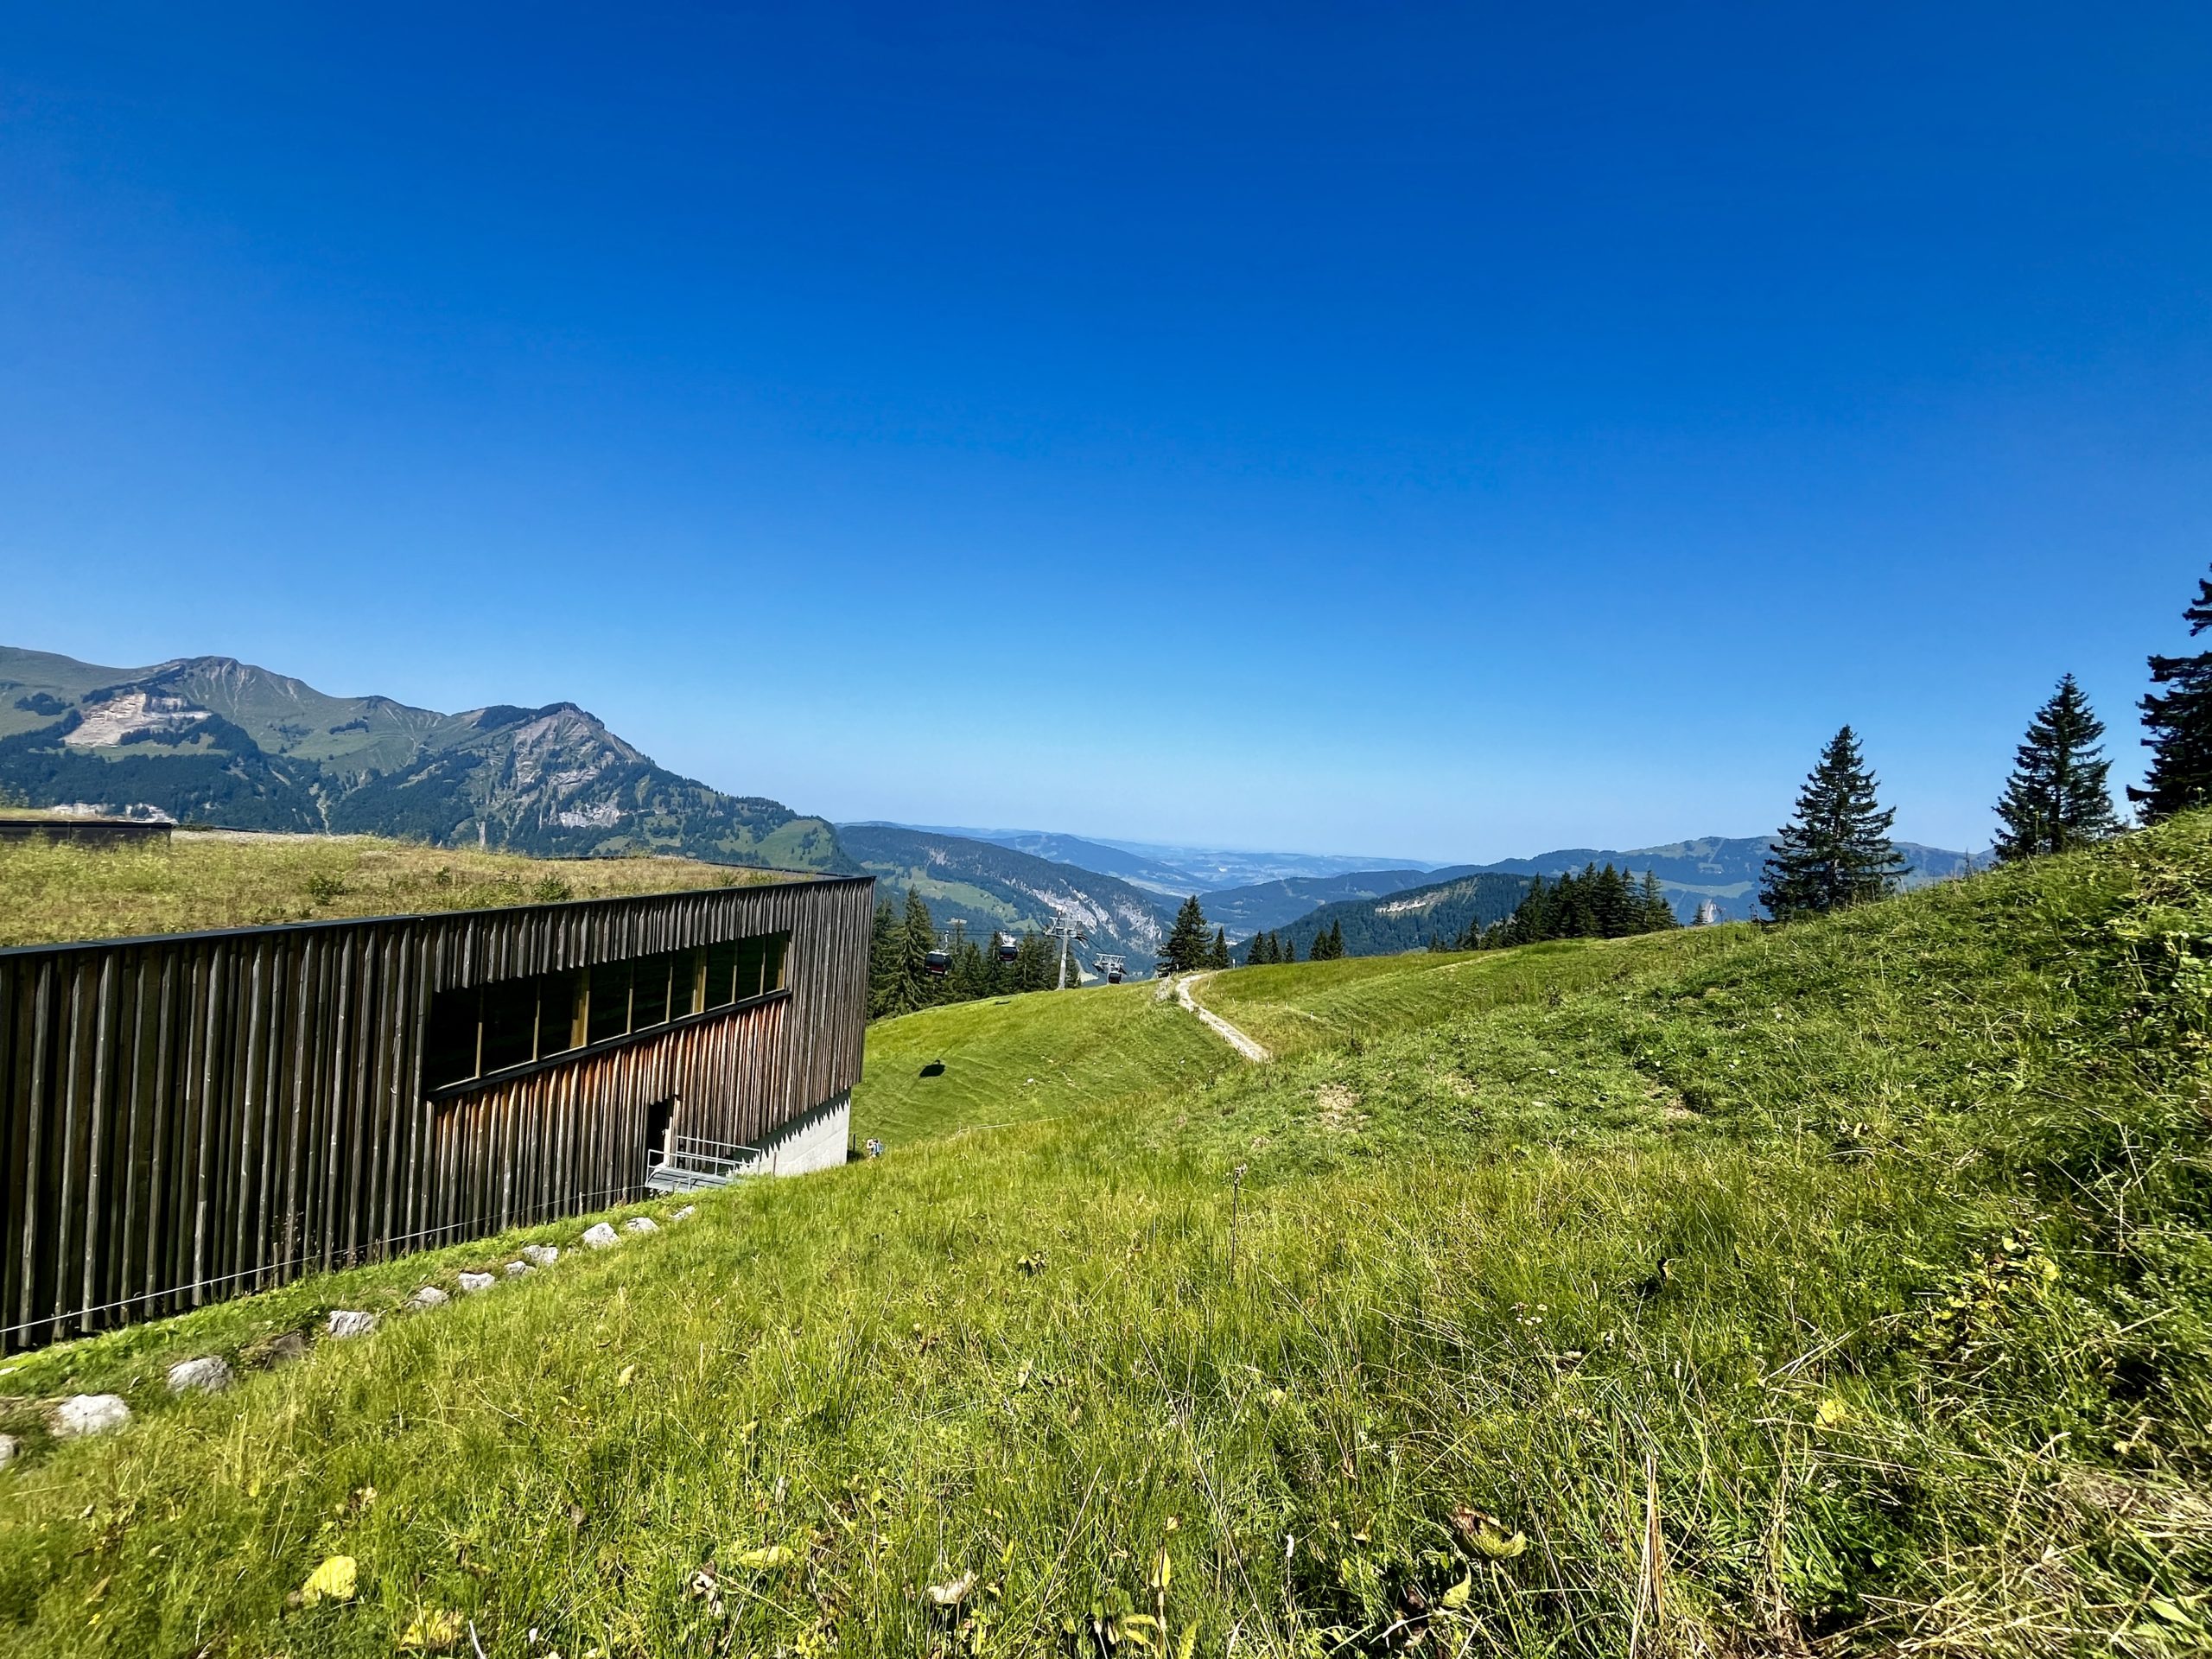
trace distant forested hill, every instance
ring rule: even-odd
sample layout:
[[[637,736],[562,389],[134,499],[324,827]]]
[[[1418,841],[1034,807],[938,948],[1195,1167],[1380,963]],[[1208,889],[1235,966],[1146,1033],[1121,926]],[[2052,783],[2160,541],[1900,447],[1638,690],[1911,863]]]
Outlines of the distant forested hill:
[[[1232,943],[1257,932],[1282,927],[1325,904],[1374,899],[1475,874],[1474,867],[1461,866],[1430,870],[1410,868],[1371,870],[1338,875],[1288,878],[1204,893],[1200,902],[1208,921],[1224,927]]]
[[[1482,871],[1551,877],[1608,862],[1640,878],[1648,869],[1656,874],[1681,920],[1692,920],[1700,902],[1711,899],[1723,920],[1746,919],[1759,912],[1756,898],[1771,842],[1768,836],[1730,838],[1709,837],[1627,851],[1586,849],[1560,849],[1527,859],[1509,860],[1479,867]],[[1909,866],[1902,886],[1910,888],[1965,873],[1971,861],[1968,855],[1902,841],[1896,845]]]
[[[1373,870],[1340,876],[1291,879],[1205,893],[1201,901],[1209,920],[1225,925],[1232,942],[1262,931],[1283,928],[1323,905],[1423,890],[1471,874],[1554,877],[1608,863],[1640,877],[1647,869],[1655,873],[1681,920],[1692,920],[1703,901],[1713,902],[1720,919],[1745,919],[1758,913],[1757,894],[1770,840],[1764,837],[1707,837],[1641,849],[1562,849],[1529,857],[1432,870]],[[1903,886],[1908,888],[1956,875],[1988,860],[1912,842],[1897,843],[1909,867]]]
[[[1434,938],[1448,944],[1459,937],[1471,919],[1485,926],[1510,914],[1529,887],[1528,876],[1480,872],[1395,893],[1383,897],[1327,903],[1274,931],[1284,943],[1295,943],[1300,960],[1309,958],[1314,937],[1341,925],[1347,956],[1374,956],[1424,948]]]
[[[876,824],[839,826],[838,836],[846,851],[878,880],[879,895],[899,902],[908,887],[920,893],[940,928],[955,918],[967,922],[969,936],[986,944],[994,928],[1012,935],[1048,925],[1057,908],[1069,911],[1091,938],[1080,950],[1086,963],[1106,952],[1123,955],[1132,977],[1152,971],[1166,925],[1153,896],[1120,880],[995,844],[951,835]]]
[[[225,658],[190,658],[135,670],[102,667],[51,654],[0,646],[0,787],[37,804],[157,812],[175,819],[237,829],[378,833],[446,845],[483,845],[543,856],[591,857],[639,852],[677,853],[719,862],[830,870],[852,869],[830,824],[764,798],[734,797],[663,769],[575,704],[491,708],[447,715],[379,697],[334,698],[298,681]]]

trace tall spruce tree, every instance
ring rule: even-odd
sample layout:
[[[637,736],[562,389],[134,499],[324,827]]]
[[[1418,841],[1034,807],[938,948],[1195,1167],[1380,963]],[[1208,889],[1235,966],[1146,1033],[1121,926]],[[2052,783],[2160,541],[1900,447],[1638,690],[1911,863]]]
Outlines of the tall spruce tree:
[[[904,1013],[920,1007],[938,999],[927,969],[927,956],[935,944],[935,930],[930,910],[918,892],[909,887],[900,925],[899,969],[892,1012]]]
[[[1892,889],[1905,867],[1888,837],[1895,811],[1878,806],[1877,780],[1865,765],[1856,735],[1847,724],[1831,740],[1800,793],[1793,819],[1778,833],[1767,861],[1759,899],[1777,921],[1827,912],[1885,895]]]
[[[1225,938],[1225,928],[1217,927],[1208,953],[1208,965],[1214,969],[1226,969],[1232,965],[1230,950]]]
[[[2010,861],[2064,851],[2110,836],[2120,830],[2107,782],[2110,764],[2101,749],[2104,729],[2070,672],[2063,677],[2053,696],[2038,710],[2016,753],[2015,766],[1995,810],[2003,826],[1993,847],[1999,860]]]
[[[1671,903],[1665,896],[1653,870],[1647,869],[1637,896],[1642,922],[1637,931],[1651,931],[1672,929],[1679,925]]]
[[[898,1011],[898,989],[902,979],[902,938],[898,913],[887,897],[877,903],[872,920],[870,957],[868,1013],[872,1018]]]
[[[2144,822],[2153,822],[2212,799],[2212,651],[2178,657],[2152,655],[2148,660],[2153,683],[2169,690],[2145,694],[2139,704],[2152,757],[2143,788],[2128,787],[2127,795],[2139,806]],[[2201,579],[2197,598],[2183,613],[2193,638],[2212,626],[2212,578]]]
[[[1168,938],[1162,949],[1160,960],[1162,970],[1169,973],[1194,971],[1206,967],[1211,958],[1211,944],[1205,920],[1197,896],[1190,896],[1180,906]]]

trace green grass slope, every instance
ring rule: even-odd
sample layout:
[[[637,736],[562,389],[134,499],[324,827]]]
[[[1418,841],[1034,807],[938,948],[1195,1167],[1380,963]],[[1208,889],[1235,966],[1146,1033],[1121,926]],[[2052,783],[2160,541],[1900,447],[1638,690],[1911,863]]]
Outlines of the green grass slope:
[[[371,836],[294,836],[178,831],[167,846],[105,849],[41,839],[0,843],[0,947],[362,917],[448,911],[747,885],[776,880],[767,873],[666,856],[563,861],[431,847]]]
[[[13,1425],[70,1386],[122,1387],[141,1418],[107,1440],[30,1446],[0,1478],[0,1646],[11,1652],[388,1654],[409,1637],[498,1655],[829,1654],[2181,1654],[2204,1650],[2212,1576],[2212,1173],[2204,1153],[2212,1012],[2212,823],[2193,818],[2106,849],[1764,935],[1674,936],[1617,976],[1599,951],[1531,956],[1465,1008],[1258,1066],[1217,1070],[983,1135],[913,1140],[884,1161],[715,1196],[692,1221],[259,1373],[219,1397],[164,1401],[159,1368],[188,1352],[239,1351],[324,1305],[383,1306],[443,1262],[391,1264],[15,1363]],[[1007,1004],[992,1041],[1007,1061],[1058,1020],[1124,1016],[1086,994]],[[316,1564],[341,1554],[359,1564],[354,1597],[287,1608]],[[919,1054],[921,1022],[879,1028],[874,1054]],[[1319,976],[1316,1005],[1361,993],[1358,978]]]
[[[1609,941],[1558,942],[1505,951],[1440,954],[1425,952],[1242,969],[1207,978],[1198,995],[1205,1005],[1279,1055],[1356,1041],[1654,971],[1674,971],[1745,939],[1743,929],[1728,929]]]
[[[1154,983],[1127,983],[1074,992],[1046,992],[953,1005],[878,1021],[869,1028],[865,1075],[854,1096],[853,1135],[860,1140],[878,1136],[893,1148],[925,1137],[1065,1114],[1181,1084],[1194,1084],[1232,1069],[1237,1062],[1229,1048],[1178,1007],[1157,998]]]

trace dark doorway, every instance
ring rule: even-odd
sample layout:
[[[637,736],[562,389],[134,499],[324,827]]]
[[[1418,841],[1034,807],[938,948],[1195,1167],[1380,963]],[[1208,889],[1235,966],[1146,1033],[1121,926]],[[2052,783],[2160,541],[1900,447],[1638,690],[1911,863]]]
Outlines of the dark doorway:
[[[668,1142],[677,1102],[671,1097],[650,1104],[646,1109],[645,1135],[646,1165],[648,1172],[665,1160],[669,1148]]]

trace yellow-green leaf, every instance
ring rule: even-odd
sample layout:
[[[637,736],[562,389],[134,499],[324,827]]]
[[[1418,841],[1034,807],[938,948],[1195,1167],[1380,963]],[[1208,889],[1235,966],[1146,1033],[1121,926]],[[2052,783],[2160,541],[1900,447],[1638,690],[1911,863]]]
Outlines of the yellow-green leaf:
[[[302,1605],[313,1605],[326,1599],[337,1601],[350,1601],[356,1593],[358,1570],[356,1560],[349,1555],[334,1555],[327,1559],[310,1573],[299,1592]]]
[[[757,1572],[771,1571],[786,1565],[793,1559],[793,1553],[787,1546],[774,1544],[744,1552],[736,1557],[736,1564],[746,1569]]]
[[[1472,1541],[1478,1551],[1489,1560],[1501,1561],[1516,1558],[1525,1551],[1528,1541],[1524,1534],[1516,1531],[1509,1535],[1497,1528],[1486,1524],[1477,1529]]]
[[[435,1653],[448,1651],[458,1644],[463,1623],[458,1612],[434,1611],[420,1614],[400,1637],[397,1645],[403,1650]]]
[[[1440,1605],[1445,1609],[1455,1611],[1464,1609],[1469,1604],[1471,1590],[1471,1574],[1465,1576],[1445,1591],[1440,1599]]]

